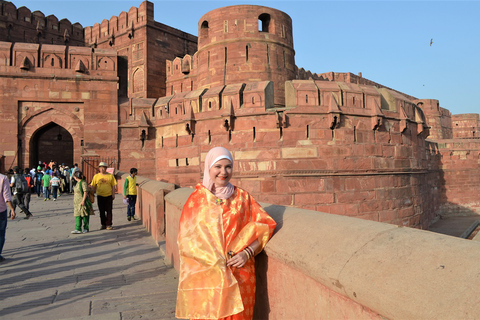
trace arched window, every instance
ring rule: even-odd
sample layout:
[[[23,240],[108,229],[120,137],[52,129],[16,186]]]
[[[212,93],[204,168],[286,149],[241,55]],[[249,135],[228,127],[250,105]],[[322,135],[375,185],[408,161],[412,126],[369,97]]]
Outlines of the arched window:
[[[258,17],[258,21],[259,25],[258,26],[258,30],[261,32],[269,32],[270,16],[269,14],[263,13]]]
[[[200,36],[204,38],[207,38],[208,36],[209,29],[208,20],[207,22],[206,20],[202,22],[200,30]]]

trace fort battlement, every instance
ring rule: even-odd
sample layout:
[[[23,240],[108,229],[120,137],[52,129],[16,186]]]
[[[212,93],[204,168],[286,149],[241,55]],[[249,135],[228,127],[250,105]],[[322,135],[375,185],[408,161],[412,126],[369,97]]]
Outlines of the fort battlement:
[[[123,11],[117,16],[112,16],[109,20],[105,19],[101,22],[85,28],[85,44],[93,48],[116,49],[119,57],[119,96],[134,98],[157,98],[167,94],[165,82],[166,77],[165,62],[168,58],[172,60],[176,57],[194,53],[197,48],[197,37],[158,22],[154,21],[154,3],[147,1],[143,1],[138,8],[132,6],[128,12]]]
[[[140,101],[136,99],[124,107],[131,109],[131,115],[122,126],[126,133],[135,131],[136,140],[145,130],[147,147],[156,154],[155,165],[158,178],[183,186],[193,185],[201,179],[202,163],[209,148],[218,145],[226,146],[233,152],[235,160],[235,183],[253,192],[260,200],[338,214],[347,213],[361,218],[425,228],[439,205],[432,191],[425,192],[421,185],[436,183],[435,172],[439,154],[434,144],[427,143],[428,129],[422,110],[407,97],[387,89],[341,82],[293,80],[286,83],[286,107],[275,107],[273,82],[266,81],[240,83],[175,93],[157,100]],[[412,189],[411,181],[418,181]]]
[[[153,3],[145,1],[140,4],[138,8],[135,7],[131,7],[128,12],[123,11],[117,16],[112,16],[109,20],[105,19],[100,23],[96,23],[92,26],[85,27],[85,43],[88,45],[93,45],[99,42],[110,41],[112,46],[115,37],[125,34],[130,38],[134,37],[135,29],[145,26],[148,22],[154,23],[154,12]]]
[[[17,8],[13,3],[3,0],[0,4],[0,38],[13,42],[37,43],[50,44],[61,44],[77,46],[82,46],[84,42],[83,28],[81,24],[77,23],[72,24],[68,19],[63,19],[59,21],[57,17],[53,15],[46,16],[40,11],[31,12],[28,8],[24,7]]]

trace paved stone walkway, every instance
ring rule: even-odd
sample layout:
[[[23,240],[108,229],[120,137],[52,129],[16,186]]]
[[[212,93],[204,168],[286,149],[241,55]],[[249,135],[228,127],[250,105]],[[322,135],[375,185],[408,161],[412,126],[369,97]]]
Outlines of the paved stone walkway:
[[[174,269],[164,264],[164,257],[149,234],[138,220],[130,222],[126,220],[126,208],[120,195],[115,198],[113,214],[114,230],[99,230],[100,222],[96,202],[94,206],[97,215],[90,217],[90,233],[77,235],[69,233],[74,229],[73,204],[73,195],[63,195],[56,201],[46,201],[33,195],[29,210],[35,215],[29,220],[22,219],[26,216],[17,209],[17,219],[8,221],[6,240],[3,255],[7,260],[0,264],[0,319],[49,319],[100,319],[105,320],[156,319],[175,319],[174,314],[178,274]]]

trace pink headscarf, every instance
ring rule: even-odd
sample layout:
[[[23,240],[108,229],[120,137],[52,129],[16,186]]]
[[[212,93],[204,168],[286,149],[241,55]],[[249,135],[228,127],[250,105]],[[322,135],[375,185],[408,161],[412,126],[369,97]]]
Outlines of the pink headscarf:
[[[230,152],[226,148],[222,147],[215,147],[210,150],[207,154],[205,160],[205,164],[203,180],[203,185],[209,190],[217,197],[223,199],[227,199],[234,193],[234,187],[230,182],[224,187],[214,189],[214,182],[210,178],[209,170],[215,163],[222,159],[229,159],[233,166],[233,158]]]

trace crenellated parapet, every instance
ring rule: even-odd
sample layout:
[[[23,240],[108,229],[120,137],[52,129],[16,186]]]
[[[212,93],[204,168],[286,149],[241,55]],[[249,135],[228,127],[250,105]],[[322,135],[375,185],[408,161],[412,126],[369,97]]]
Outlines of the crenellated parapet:
[[[341,82],[305,80],[294,80],[286,83],[286,109],[285,114],[299,113],[318,114],[327,114],[331,130],[340,127],[343,119],[349,116],[359,116],[371,119],[369,127],[370,130],[378,130],[384,123],[384,119],[395,119],[399,120],[397,130],[403,133],[407,128],[407,122],[416,124],[415,132],[425,137],[429,136],[429,127],[422,111],[415,103],[406,97],[394,91],[388,89],[345,82]]]
[[[87,45],[94,46],[101,42],[109,42],[110,47],[115,44],[115,38],[126,34],[130,39],[134,37],[135,33],[135,30],[149,23],[154,23],[154,12],[153,3],[144,0],[138,7],[131,7],[128,12],[123,11],[117,16],[112,16],[109,20],[105,19],[100,23],[96,23],[92,26],[85,27],[85,42]]]
[[[103,73],[116,77],[117,65],[117,54],[115,50],[111,49],[92,49],[84,47],[65,46],[57,45],[44,45],[25,43],[20,43],[0,42],[0,66],[9,67],[8,69],[4,69],[1,71],[12,73],[12,69],[16,68],[22,75],[27,76],[31,73],[39,72],[43,73],[47,72],[52,73],[51,69],[64,70],[72,70],[77,74],[93,75]]]
[[[383,88],[391,90],[396,92],[407,97],[408,99],[413,100],[417,99],[417,98],[391,88],[373,81],[363,77],[361,72],[356,75],[352,73],[348,72],[343,73],[333,72],[325,72],[327,73],[315,74],[313,75],[319,80],[337,81],[342,82],[353,83],[361,85],[367,85],[379,88]]]
[[[0,41],[19,42],[43,44],[48,44],[81,46],[84,42],[83,28],[81,24],[77,23],[72,24],[68,19],[63,19],[59,21],[57,17],[53,15],[46,16],[40,11],[31,12],[28,8],[24,7],[17,8],[13,3],[3,0],[0,4]]]

